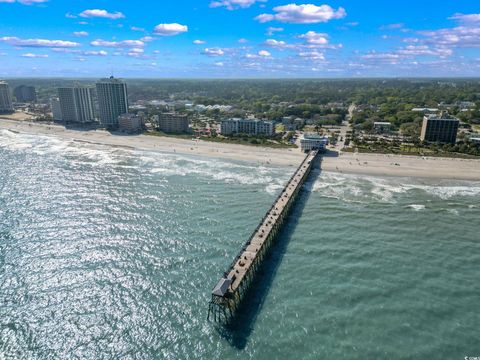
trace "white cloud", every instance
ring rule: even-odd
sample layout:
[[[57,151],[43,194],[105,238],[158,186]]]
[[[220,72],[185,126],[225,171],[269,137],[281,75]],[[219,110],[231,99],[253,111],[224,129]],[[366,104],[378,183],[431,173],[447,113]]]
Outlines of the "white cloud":
[[[17,2],[24,5],[31,5],[43,3],[44,3],[50,0],[0,0],[0,3],[13,3]]]
[[[80,45],[79,43],[75,42],[60,40],[35,39],[21,39],[17,37],[0,37],[0,42],[4,42],[14,46],[27,47],[75,47]]]
[[[145,28],[135,27],[136,26],[132,26],[129,28],[133,31],[145,32]]]
[[[463,22],[471,23],[472,22],[480,22],[480,13],[476,14],[469,14],[455,13],[455,14],[448,18],[451,20],[457,20]]]
[[[46,54],[38,54],[30,53],[26,53],[21,55],[22,57],[31,58],[48,58],[48,55]]]
[[[223,67],[224,65],[224,63],[222,62],[215,62],[214,65],[219,67]]]
[[[248,40],[244,38],[240,38],[238,41],[238,43],[243,44],[249,43],[248,42]]]
[[[284,28],[278,27],[268,27],[267,30],[267,34],[268,36],[272,36],[275,32],[283,32],[284,30]]]
[[[157,35],[164,36],[171,36],[176,35],[182,33],[188,32],[188,26],[179,24],[177,23],[172,23],[168,24],[161,24],[157,25],[154,29],[154,33]]]
[[[313,4],[303,4],[299,5],[295,4],[288,4],[290,5],[278,6],[273,9],[276,14],[262,14],[256,17],[256,20],[263,23],[275,20],[286,23],[308,24],[315,23],[327,22],[330,20],[343,18],[346,16],[346,12],[344,8],[340,7],[335,11],[330,5],[323,5],[317,6]]]
[[[264,57],[270,57],[271,55],[271,53],[265,50],[260,50],[258,53],[259,56]]]
[[[130,48],[141,47],[146,46],[144,42],[140,40],[125,40],[117,42],[113,41],[108,41],[100,39],[99,39],[92,41],[90,44],[93,46],[113,47],[118,48]]]
[[[223,7],[227,8],[229,10],[233,10],[241,8],[247,8],[258,2],[264,2],[268,0],[220,0],[218,1],[213,1],[209,4],[211,8]]]
[[[328,34],[322,33],[317,33],[314,31],[308,31],[308,32],[304,34],[299,36],[299,38],[304,39],[305,39],[308,44],[319,45],[327,45],[329,41],[328,40]]]
[[[201,52],[205,55],[212,56],[222,56],[226,53],[220,48],[205,48],[203,52]]]
[[[446,48],[438,48],[432,49],[425,45],[416,46],[410,45],[397,51],[397,54],[401,55],[412,56],[436,56],[445,57],[449,56],[453,54],[453,50]]]
[[[66,13],[65,16],[66,18],[70,18],[72,19],[77,18],[77,16],[70,13]]]
[[[360,57],[364,60],[372,60],[377,61],[382,63],[386,62],[392,64],[396,64],[401,59],[401,55],[393,53],[382,53],[372,52]]]
[[[273,39],[267,39],[264,43],[264,45],[275,48],[284,48],[288,47],[288,45],[285,41],[281,41]]]
[[[73,32],[73,35],[77,37],[79,37],[88,36],[89,34],[88,32],[84,31],[79,31],[77,32]]]
[[[316,51],[313,51],[309,52],[300,52],[298,55],[303,58],[306,58],[314,60],[325,60],[324,54],[320,52]]]
[[[146,36],[144,37],[143,37],[139,40],[145,42],[150,42],[156,39],[150,36]]]
[[[418,34],[425,36],[424,43],[431,44],[438,46],[443,46],[469,48],[480,48],[480,27],[472,26],[459,26],[452,28],[447,28],[430,31],[419,31]]]
[[[100,51],[86,51],[82,52],[82,55],[89,56],[106,56],[109,54],[106,51],[102,50]]]
[[[133,57],[138,57],[144,54],[144,50],[141,48],[131,48],[127,54],[127,55]]]
[[[380,29],[383,30],[396,30],[404,28],[404,24],[402,23],[392,23],[394,24],[389,24],[381,26]]]
[[[88,9],[90,10],[86,10],[79,14],[79,16],[86,18],[106,18],[114,20],[118,19],[125,18],[125,15],[120,12],[117,12],[111,13],[106,10],[100,9]]]
[[[202,40],[197,40],[199,39],[195,40],[194,39],[193,44],[200,45],[205,44],[206,42]]]

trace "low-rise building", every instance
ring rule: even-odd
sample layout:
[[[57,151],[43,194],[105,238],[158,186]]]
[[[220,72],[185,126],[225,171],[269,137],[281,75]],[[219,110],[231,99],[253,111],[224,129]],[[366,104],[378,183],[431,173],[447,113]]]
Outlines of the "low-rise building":
[[[386,133],[390,132],[391,128],[391,123],[389,122],[374,122],[374,125],[373,125],[375,132],[380,133],[378,134]]]
[[[325,151],[328,143],[328,138],[317,134],[303,134],[300,140],[301,148],[302,152],[307,152],[311,150],[316,150]]]
[[[127,114],[123,114],[119,116],[118,121],[120,131],[129,132],[137,132],[143,129],[144,123],[143,117],[135,114],[131,114],[129,113]]]
[[[189,122],[188,115],[171,112],[167,113],[163,113],[157,116],[156,120],[158,129],[166,133],[176,133],[174,134],[189,133]]]
[[[232,119],[224,120],[221,122],[220,131],[222,135],[246,134],[251,135],[256,135],[273,136],[275,132],[274,122],[270,121],[266,121],[255,119],[242,119],[234,118]]]
[[[447,114],[443,114],[439,115],[425,115],[423,121],[420,138],[422,141],[429,142],[449,143],[453,144],[455,143],[459,126],[459,120]]]
[[[437,113],[440,110],[437,108],[429,108],[425,107],[421,108],[420,107],[416,108],[412,108],[412,111],[415,112],[421,112],[425,114]]]

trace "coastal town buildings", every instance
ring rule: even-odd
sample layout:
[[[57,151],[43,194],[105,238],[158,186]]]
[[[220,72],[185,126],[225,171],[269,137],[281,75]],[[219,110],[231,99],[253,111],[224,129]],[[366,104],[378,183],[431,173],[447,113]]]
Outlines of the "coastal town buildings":
[[[433,115],[424,115],[420,137],[421,141],[430,142],[449,143],[454,144],[456,141],[457,134],[459,126],[459,120],[451,116],[444,114],[437,115],[431,114]]]
[[[35,87],[31,86],[22,85],[18,86],[14,89],[14,95],[16,99],[17,102],[34,102],[37,100]]]
[[[0,81],[0,113],[10,113],[14,111],[11,94],[10,92],[10,88],[7,82],[3,81]]]
[[[162,113],[157,116],[157,126],[159,130],[168,133],[174,133],[178,134],[183,133],[189,133],[189,122],[188,115],[171,112],[167,113]]]
[[[96,83],[97,96],[99,109],[99,116],[101,124],[107,128],[114,127],[118,127],[118,119],[120,115],[128,113],[128,105],[127,86],[123,81],[113,77],[102,79]]]
[[[67,123],[89,123],[96,122],[94,100],[94,88],[81,86],[75,86],[71,87],[66,87],[58,88],[58,94],[60,105],[62,120]]]
[[[221,122],[220,131],[222,135],[245,134],[252,135],[256,135],[273,136],[275,132],[274,122],[270,121],[266,121],[255,119],[242,119],[234,118],[232,119],[224,120]]]

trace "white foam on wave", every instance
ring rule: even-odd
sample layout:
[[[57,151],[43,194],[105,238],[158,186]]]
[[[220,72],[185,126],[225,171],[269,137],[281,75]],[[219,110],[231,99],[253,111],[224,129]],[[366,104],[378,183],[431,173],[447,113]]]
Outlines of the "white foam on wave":
[[[444,181],[439,185],[430,185],[411,178],[384,178],[371,176],[322,172],[315,182],[312,187],[312,191],[317,192],[321,192],[323,196],[335,198],[347,202],[357,202],[361,203],[368,202],[372,200],[387,203],[396,203],[397,195],[418,192],[422,192],[437,198],[444,200],[456,197],[471,197],[480,196],[480,182],[452,181]]]
[[[446,211],[456,216],[459,216],[459,211],[456,209],[446,209]]]
[[[228,183],[237,183],[247,185],[265,185],[265,191],[273,195],[280,190],[288,178],[288,172],[277,169],[273,169],[262,166],[255,166],[216,159],[206,159],[195,157],[190,157],[176,154],[152,153],[142,152],[138,159],[151,168],[150,172],[156,174],[161,174],[165,176],[183,176],[194,175],[221,181]]]
[[[419,211],[427,209],[425,205],[417,204],[412,204],[407,206],[408,207],[416,211]]]
[[[105,145],[86,143],[44,135],[35,135],[19,133],[1,129],[0,136],[0,146],[14,151],[23,151],[42,156],[55,156],[89,166],[109,166],[134,168],[140,166],[145,166],[149,172],[166,176],[183,176],[192,175],[226,182],[248,185],[263,185],[266,192],[274,194],[281,189],[283,184],[287,181],[291,169],[280,169],[237,162],[177,154],[173,154],[144,150],[120,149]]]
[[[118,162],[112,155],[117,149],[101,145],[79,143],[69,139],[65,139],[43,135],[37,135],[18,133],[6,130],[0,131],[0,146],[10,150],[16,151],[21,150],[39,155],[53,155],[65,157],[70,156],[78,157],[76,160],[86,161],[90,162],[92,166],[114,163]]]

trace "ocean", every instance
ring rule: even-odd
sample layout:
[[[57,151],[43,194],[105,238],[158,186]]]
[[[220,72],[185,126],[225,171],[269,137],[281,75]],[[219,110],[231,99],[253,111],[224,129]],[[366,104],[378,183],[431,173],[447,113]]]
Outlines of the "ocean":
[[[480,183],[338,174],[314,170],[306,184],[276,245],[267,258],[234,326],[220,327],[206,320],[211,290],[289,178],[292,168],[148,151],[133,150],[75,142],[46,136],[19,134],[0,129],[0,359],[428,359],[462,359],[466,356],[480,356]]]

